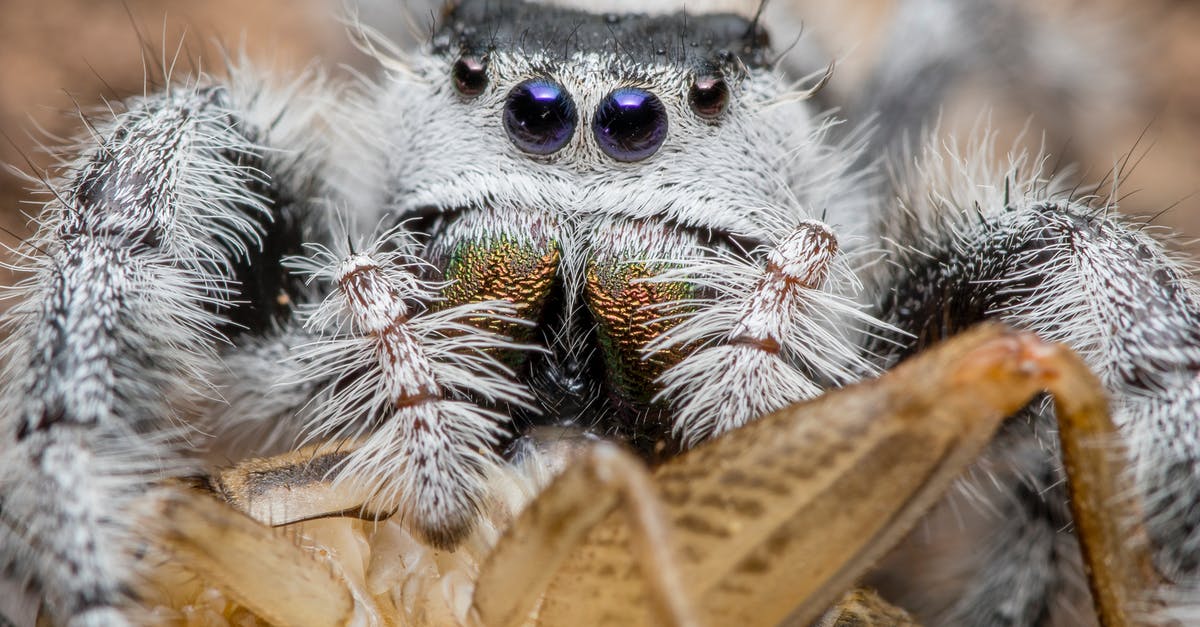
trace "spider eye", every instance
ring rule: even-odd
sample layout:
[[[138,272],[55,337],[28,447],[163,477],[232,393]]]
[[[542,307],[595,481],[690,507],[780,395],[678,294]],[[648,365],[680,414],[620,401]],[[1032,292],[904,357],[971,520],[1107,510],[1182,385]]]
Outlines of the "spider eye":
[[[577,121],[577,112],[573,100],[561,85],[545,79],[532,79],[521,83],[512,89],[507,98],[503,117],[506,130],[512,142],[520,149],[531,154],[546,155],[556,152],[568,143],[574,132]]]
[[[456,91],[464,97],[474,97],[480,95],[488,84],[488,78],[484,61],[476,57],[465,56],[458,59],[455,63],[452,70],[452,77]]]
[[[668,128],[668,120],[666,110],[659,98],[649,91],[635,88],[620,88],[612,92],[600,103],[593,121],[593,131],[602,150],[617,161],[630,162],[642,160],[654,154],[664,142]]]
[[[694,112],[700,117],[707,120],[713,120],[720,116],[727,108],[730,94],[728,85],[723,78],[712,76],[703,76],[696,79],[689,91],[689,101]]]

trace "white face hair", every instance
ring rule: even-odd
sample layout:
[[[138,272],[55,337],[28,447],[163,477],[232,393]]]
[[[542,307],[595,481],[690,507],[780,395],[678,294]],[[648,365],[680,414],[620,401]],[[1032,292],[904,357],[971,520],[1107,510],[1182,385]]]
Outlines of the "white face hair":
[[[525,49],[482,28],[476,37],[485,43],[487,84],[480,95],[465,99],[453,89],[452,66],[473,42],[436,53],[413,55],[381,85],[381,93],[361,115],[379,119],[376,133],[389,180],[386,211],[404,216],[432,206],[444,210],[484,206],[538,211],[581,222],[595,216],[663,219],[696,229],[715,229],[766,242],[778,241],[805,217],[852,216],[857,196],[847,174],[850,157],[824,141],[829,119],[816,115],[806,100],[809,92],[770,67],[749,67],[736,60],[714,70],[725,75],[730,89],[729,106],[715,121],[700,118],[688,103],[688,91],[703,69],[680,61],[674,48],[695,44],[680,32],[681,41],[663,40],[663,55],[634,56],[623,51],[620,36],[604,42],[605,49],[582,48],[569,31]],[[604,96],[620,87],[636,87],[655,93],[666,108],[668,129],[664,143],[652,157],[624,164],[601,151],[592,132],[593,117]],[[579,118],[566,146],[545,157],[521,152],[506,135],[502,116],[507,96],[522,81],[539,77],[558,83],[571,96]],[[686,19],[677,13],[678,29],[685,29]],[[512,36],[536,37],[516,29]],[[589,19],[602,22],[603,13]]]
[[[384,221],[431,236],[422,254],[436,269],[434,279],[463,278],[445,267],[456,250],[486,249],[485,239],[536,237],[530,248],[555,254],[553,294],[489,294],[525,303],[520,316],[539,326],[532,339],[549,354],[534,356],[528,379],[539,401],[534,422],[613,423],[646,422],[645,411],[659,412],[702,382],[706,364],[729,355],[698,357],[671,376],[671,391],[662,392],[653,381],[674,357],[652,367],[637,363],[643,351],[680,352],[684,343],[662,336],[670,324],[640,339],[613,336],[719,294],[727,315],[700,316],[678,330],[688,342],[712,342],[735,332],[769,251],[793,237],[811,219],[827,220],[832,244],[813,298],[822,314],[813,329],[824,329],[792,349],[789,358],[817,368],[820,374],[788,366],[757,387],[765,397],[729,420],[694,423],[664,418],[649,420],[691,444],[740,424],[759,411],[816,394],[826,382],[876,371],[852,350],[858,327],[878,324],[854,313],[858,284],[849,271],[867,225],[862,180],[852,169],[859,153],[827,140],[835,119],[815,112],[808,101],[821,76],[798,84],[773,67],[766,35],[750,12],[701,15],[683,11],[626,14],[509,2],[459,2],[446,11],[428,43],[415,53],[386,53],[381,61],[388,70],[367,99],[350,104],[348,116],[356,121],[355,154],[343,157],[355,186],[346,195]],[[596,118],[613,92],[633,89],[662,103],[659,117],[629,132],[635,134],[661,124],[660,144],[633,159],[603,149]],[[531,80],[554,88],[573,113],[560,144],[543,152],[520,145],[506,124],[514,95]],[[690,296],[652,296],[635,319],[609,328],[620,304],[597,304],[614,286],[598,287],[606,272],[656,264],[677,269],[672,280],[706,287]],[[707,80],[721,91],[713,111],[699,109],[691,92]],[[708,401],[690,404],[680,415],[697,415],[713,409]],[[606,408],[605,396],[623,397],[617,408]],[[466,90],[458,73],[470,69]],[[571,413],[587,406],[587,417]],[[779,310],[762,314],[775,321]],[[701,263],[724,257],[729,263]]]

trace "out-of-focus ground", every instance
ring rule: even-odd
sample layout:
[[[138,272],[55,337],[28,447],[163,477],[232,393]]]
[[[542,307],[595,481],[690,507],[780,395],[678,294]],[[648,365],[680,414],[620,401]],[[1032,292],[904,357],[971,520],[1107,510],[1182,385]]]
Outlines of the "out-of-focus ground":
[[[258,64],[293,72],[314,60],[332,69],[344,61],[364,65],[364,58],[352,49],[336,16],[343,3],[336,0],[45,0],[0,0],[0,132],[0,161],[27,171],[50,163],[34,140],[77,134],[81,128],[76,103],[89,110],[103,101],[143,92],[144,66],[175,59],[176,73],[221,68],[221,47],[243,48]],[[1200,3],[1166,0],[1096,0],[1085,3],[1063,0],[1040,4],[1027,0],[1031,6],[1054,6],[1059,11],[1102,11],[1112,28],[1109,39],[1098,43],[1100,52],[1117,52],[1135,68],[1121,94],[1110,94],[1117,107],[1098,101],[1094,110],[1073,118],[1073,128],[1056,128],[1056,136],[1069,138],[1071,157],[1081,161],[1081,171],[1098,180],[1131,149],[1144,129],[1143,147],[1153,146],[1122,184],[1126,213],[1149,216],[1174,206],[1156,221],[1189,236],[1200,236],[1200,113]],[[830,89],[853,90],[862,78],[895,0],[860,0],[837,3],[814,0],[791,0],[800,6],[807,31],[838,55],[839,67]],[[967,90],[947,105],[946,126],[970,127],[983,107],[992,111],[993,122],[1015,133],[1030,117],[1021,104],[984,88]],[[4,171],[0,175],[0,225],[20,236],[28,235],[27,221],[20,212],[34,213],[26,183]],[[386,32],[405,32],[397,7],[404,1],[361,0],[367,20],[392,21],[379,26]],[[786,45],[791,35],[776,33],[776,45]],[[1102,88],[1110,77],[1097,74],[1094,82]],[[414,10],[427,20],[428,8]],[[1036,120],[1032,136],[1040,137]],[[14,235],[0,235],[12,244]]]
[[[1185,237],[1174,242],[1200,254],[1200,247],[1188,240],[1200,237],[1200,2],[1185,0],[1008,0],[1061,34],[1062,49],[1081,53],[1080,66],[1095,69],[1087,75],[1070,77],[1096,98],[1068,112],[1047,108],[1032,114],[1027,101],[1011,87],[989,88],[987,75],[966,83],[944,110],[942,128],[963,137],[969,134],[983,115],[1002,132],[998,146],[1007,149],[1006,139],[1026,128],[1025,145],[1036,150],[1044,135],[1049,152],[1066,153],[1067,165],[1075,164],[1083,182],[1096,183],[1134,152],[1119,187],[1123,212],[1131,216],[1155,217],[1154,223],[1170,227]],[[799,6],[806,32],[820,41],[839,59],[831,89],[854,90],[865,79],[897,0],[853,0],[845,3],[822,0],[791,0]],[[928,46],[934,43],[915,39],[912,46]]]

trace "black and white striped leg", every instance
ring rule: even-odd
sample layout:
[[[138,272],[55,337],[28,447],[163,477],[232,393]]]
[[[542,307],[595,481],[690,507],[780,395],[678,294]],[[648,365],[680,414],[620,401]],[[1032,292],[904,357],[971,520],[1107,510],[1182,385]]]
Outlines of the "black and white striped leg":
[[[300,218],[298,206],[288,200],[308,193],[288,187],[303,183],[300,151],[285,153],[268,148],[293,112],[255,85],[176,89],[133,101],[110,121],[90,127],[90,145],[66,170],[24,254],[23,269],[31,274],[16,293],[22,302],[11,310],[0,453],[0,564],[42,600],[43,613],[58,625],[114,625],[137,621],[125,609],[138,593],[136,554],[145,548],[136,502],[154,481],[189,471],[179,446],[187,432],[179,408],[213,394],[207,383],[221,364],[217,349],[244,333],[261,331],[286,312],[287,279],[278,268]]]
[[[997,178],[984,187],[977,179],[934,192],[921,190],[894,225],[890,236],[911,246],[900,250],[894,270],[882,280],[880,313],[883,320],[913,334],[915,339],[896,338],[906,347],[896,358],[911,354],[982,319],[996,318],[1064,343],[1084,356],[1112,396],[1114,416],[1132,454],[1132,471],[1144,502],[1158,570],[1175,585],[1163,591],[1170,616],[1186,619],[1200,604],[1200,437],[1200,307],[1196,287],[1188,275],[1140,225],[1118,217],[1108,205],[1096,207],[1045,192],[1045,181]],[[960,588],[957,602],[938,615],[924,617],[935,624],[971,619],[974,624],[1007,625],[1053,614],[1073,588],[1059,576],[1064,560],[1052,546],[1034,556],[1002,545],[1014,538],[1070,533],[1053,513],[1062,511],[1061,466],[1035,458],[1057,459],[1053,430],[1046,421],[1027,417],[1022,430],[1027,441],[1008,462],[1009,470],[989,471],[985,463],[962,486],[995,529],[986,533],[959,523],[957,533],[973,533],[981,552],[997,557],[969,576],[950,578]],[[1022,594],[1017,608],[1011,590],[994,584],[996,572],[1024,572],[1024,581],[1045,580],[1041,593]],[[909,590],[938,589],[936,581],[915,584],[910,577],[904,584]],[[953,546],[954,524],[933,530]],[[943,174],[926,172],[925,180],[949,180]],[[993,485],[1010,486],[998,495]],[[1126,511],[1115,503],[1112,515]],[[1023,511],[1004,513],[1017,505]],[[964,161],[959,172],[970,172]]]

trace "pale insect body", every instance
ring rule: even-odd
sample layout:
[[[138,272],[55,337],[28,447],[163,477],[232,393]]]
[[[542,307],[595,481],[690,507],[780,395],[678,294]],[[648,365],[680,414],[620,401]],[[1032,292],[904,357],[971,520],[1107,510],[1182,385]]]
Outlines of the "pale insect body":
[[[686,454],[651,478],[624,454],[589,438],[618,438],[654,464],[711,440],[746,449],[738,434],[760,416],[875,375],[974,323],[996,317],[1065,342],[1082,353],[1113,394],[1116,421],[1132,445],[1134,475],[1147,502],[1156,568],[1174,585],[1130,592],[1156,617],[1186,618],[1195,610],[1198,537],[1195,503],[1200,354],[1195,287],[1148,236],[1065,192],[1039,164],[991,165],[978,155],[926,154],[899,202],[865,165],[877,144],[929,121],[928,108],[883,110],[884,132],[835,140],[837,119],[813,112],[813,84],[781,73],[756,9],[602,13],[570,3],[468,0],[450,5],[422,48],[402,53],[367,35],[386,72],[374,82],[339,93],[348,104],[318,115],[333,86],[309,80],[282,94],[246,73],[226,85],[182,88],[130,103],[66,171],[28,259],[34,271],[12,316],[6,380],[15,403],[5,414],[0,477],[0,559],[57,624],[116,624],[176,617],[157,603],[250,620],[229,598],[281,624],[319,620],[293,613],[307,601],[328,598],[320,616],[425,622],[529,619],[541,588],[506,605],[492,593],[519,564],[485,562],[493,548],[507,556],[540,521],[605,559],[604,532],[585,533],[621,502],[641,557],[660,567],[643,593],[663,618],[689,624],[692,601],[726,617],[755,610],[728,601],[773,551],[719,541],[762,523],[764,504],[790,491],[759,471],[783,472],[798,484],[831,469],[878,425],[825,415],[842,441],[810,424],[795,431],[822,447],[776,459],[689,468]],[[868,580],[930,624],[1047,624],[1089,620],[1092,600],[1069,524],[1055,441],[1038,440],[1052,419],[1049,406],[1033,405],[1004,426],[982,461]],[[318,521],[299,528],[330,559],[323,570],[240,515],[181,497],[171,481],[206,470],[174,417],[194,418],[217,454],[250,458],[302,441],[315,446],[208,474],[202,485],[260,522],[279,526],[336,514],[374,522]],[[216,537],[298,567],[273,603],[257,571],[229,565]],[[1071,368],[1015,339],[1018,378]],[[554,569],[526,575],[548,591],[546,621],[571,608]],[[161,553],[187,557],[181,569],[217,583],[155,584],[145,571],[174,572]],[[792,607],[834,602],[827,591],[805,599],[776,598],[762,616],[781,620]],[[697,495],[725,465],[727,494],[697,497],[680,478],[696,472]],[[917,81],[947,59],[922,57],[890,70]],[[857,103],[894,103],[894,75]],[[684,549],[676,569],[663,512],[673,515]],[[589,566],[558,549],[548,559],[583,578]],[[912,15],[959,16],[985,6],[981,1]],[[905,511],[884,536],[897,543],[918,512]],[[946,522],[956,507],[974,507],[973,529]],[[595,499],[561,492],[573,482],[597,488]],[[961,384],[946,396],[967,413]],[[139,532],[139,516],[156,517],[162,524]],[[373,233],[342,225],[384,224]]]

